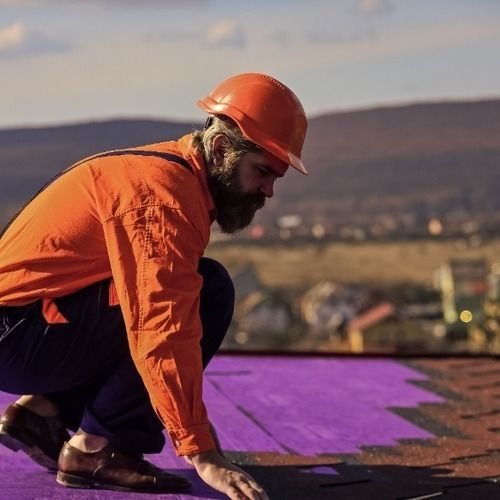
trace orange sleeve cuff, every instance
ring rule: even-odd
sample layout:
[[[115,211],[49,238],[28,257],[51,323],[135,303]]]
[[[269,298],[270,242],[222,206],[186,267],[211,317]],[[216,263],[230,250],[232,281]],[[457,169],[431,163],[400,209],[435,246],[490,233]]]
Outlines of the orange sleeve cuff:
[[[186,428],[168,432],[176,453],[179,456],[198,454],[199,453],[216,449],[216,446],[209,429],[209,423],[206,424],[196,425]]]

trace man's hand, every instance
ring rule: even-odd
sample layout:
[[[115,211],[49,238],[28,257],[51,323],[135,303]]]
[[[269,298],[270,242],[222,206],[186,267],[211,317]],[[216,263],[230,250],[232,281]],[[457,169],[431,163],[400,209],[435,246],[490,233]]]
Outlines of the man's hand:
[[[207,451],[190,457],[192,463],[201,479],[210,486],[219,491],[225,494],[232,500],[269,500],[267,495],[260,485],[258,485],[252,477],[242,470],[234,465],[216,451]]]

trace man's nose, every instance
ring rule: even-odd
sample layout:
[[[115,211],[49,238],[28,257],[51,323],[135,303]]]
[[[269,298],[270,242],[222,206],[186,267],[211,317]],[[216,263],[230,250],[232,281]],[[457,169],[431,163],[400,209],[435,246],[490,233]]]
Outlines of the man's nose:
[[[274,191],[273,192],[274,184],[274,179],[270,179],[263,182],[260,188],[260,190],[265,196],[269,198],[273,197]]]

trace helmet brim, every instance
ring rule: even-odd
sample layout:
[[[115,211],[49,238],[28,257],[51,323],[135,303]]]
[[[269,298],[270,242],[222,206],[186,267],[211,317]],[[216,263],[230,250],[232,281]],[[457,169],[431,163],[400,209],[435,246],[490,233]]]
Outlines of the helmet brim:
[[[197,101],[198,107],[209,114],[216,115],[223,115],[235,120],[243,135],[249,140],[253,142],[272,154],[276,156],[303,174],[308,176],[308,172],[300,158],[288,151],[277,145],[270,146],[263,140],[256,139],[260,135],[258,130],[248,131],[245,129],[251,124],[247,123],[247,127],[241,124],[243,115],[236,109],[223,104],[217,103],[208,96],[204,99]]]

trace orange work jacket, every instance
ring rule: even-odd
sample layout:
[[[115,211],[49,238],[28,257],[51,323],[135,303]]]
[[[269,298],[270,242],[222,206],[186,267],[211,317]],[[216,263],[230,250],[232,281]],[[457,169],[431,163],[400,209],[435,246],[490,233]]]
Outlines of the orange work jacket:
[[[208,189],[205,165],[202,156],[192,145],[192,135],[187,135],[176,141],[160,143],[134,149],[147,153],[91,157],[70,168],[48,185],[18,214],[0,240],[0,306],[21,305],[42,299],[45,312],[50,312],[51,299],[70,294],[97,281],[112,277],[126,326],[131,355],[147,389],[154,408],[167,429],[178,455],[194,454],[215,448],[202,398],[201,323],[199,313],[199,301],[202,279],[197,272],[198,263],[208,243],[214,204]],[[148,151],[173,153],[187,160],[185,167],[148,153]],[[64,322],[64,318],[55,314],[51,321]]]

